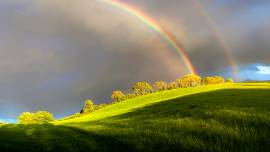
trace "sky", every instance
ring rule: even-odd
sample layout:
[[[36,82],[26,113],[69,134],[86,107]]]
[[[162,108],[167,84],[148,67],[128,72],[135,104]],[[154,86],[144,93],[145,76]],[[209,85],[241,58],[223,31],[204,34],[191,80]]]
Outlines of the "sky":
[[[96,104],[110,101],[110,95],[113,90],[129,91],[134,83],[140,81],[147,81],[152,83],[158,80],[172,81],[189,72],[183,61],[169,44],[158,34],[135,17],[119,9],[96,0],[82,0],[78,1],[70,0],[0,0],[0,121],[14,121],[21,112],[26,111],[46,110],[51,112],[58,118],[80,111],[85,99],[92,99]],[[258,80],[270,80],[270,74],[270,2],[266,0],[255,1],[251,0],[197,0],[146,0],[122,0],[121,2],[134,6],[155,20],[167,30],[171,32],[184,47],[192,62],[200,75],[221,75],[228,78],[233,76],[223,48],[219,40],[221,39],[224,43],[238,69],[239,80],[253,79]]]

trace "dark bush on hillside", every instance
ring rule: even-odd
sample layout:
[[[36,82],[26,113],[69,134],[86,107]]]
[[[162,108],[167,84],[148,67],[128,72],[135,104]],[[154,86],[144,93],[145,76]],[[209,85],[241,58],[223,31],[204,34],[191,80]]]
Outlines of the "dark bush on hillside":
[[[108,104],[103,104],[95,105],[92,100],[87,100],[86,99],[85,104],[83,108],[80,112],[80,114],[92,113],[93,112],[99,109],[106,107]]]

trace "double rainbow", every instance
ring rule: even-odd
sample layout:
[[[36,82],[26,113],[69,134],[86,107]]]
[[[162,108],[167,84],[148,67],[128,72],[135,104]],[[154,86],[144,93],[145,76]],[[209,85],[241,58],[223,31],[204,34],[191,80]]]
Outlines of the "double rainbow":
[[[136,8],[133,7],[117,0],[99,0],[99,1],[110,5],[116,8],[118,8],[137,18],[149,27],[161,35],[163,39],[175,49],[181,58],[182,58],[190,73],[195,74],[196,74],[196,70],[190,59],[187,54],[184,48],[169,31],[167,31],[153,19],[145,14],[141,11]]]

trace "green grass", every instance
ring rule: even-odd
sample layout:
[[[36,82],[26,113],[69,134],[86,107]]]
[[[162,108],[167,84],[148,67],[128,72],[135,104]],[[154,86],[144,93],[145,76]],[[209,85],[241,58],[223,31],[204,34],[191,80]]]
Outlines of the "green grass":
[[[206,86],[168,91],[147,95],[108,106],[93,113],[77,118],[68,120],[56,121],[51,124],[35,125],[15,125],[9,124],[0,126],[0,151],[63,151],[67,152],[72,151],[237,151],[270,151],[270,84],[266,83],[244,83],[242,84],[233,84]]]

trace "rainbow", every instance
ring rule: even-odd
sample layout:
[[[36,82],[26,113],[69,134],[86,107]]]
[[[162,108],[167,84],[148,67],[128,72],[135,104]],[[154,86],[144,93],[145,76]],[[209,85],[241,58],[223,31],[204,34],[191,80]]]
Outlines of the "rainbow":
[[[206,21],[208,25],[213,32],[221,48],[223,49],[225,58],[226,59],[228,63],[234,78],[235,80],[239,79],[239,70],[236,62],[235,62],[230,50],[228,46],[226,41],[211,18],[208,13],[202,5],[198,0],[193,0],[191,1],[198,11],[201,17],[203,17]]]
[[[190,73],[195,74],[197,73],[195,68],[187,54],[184,48],[176,39],[171,33],[167,31],[153,19],[148,16],[144,13],[138,9],[129,5],[119,1],[120,0],[99,0],[99,1],[110,5],[116,8],[118,8],[122,10],[135,17],[141,21],[149,27],[161,35],[163,39],[175,49],[181,58],[182,58]]]

